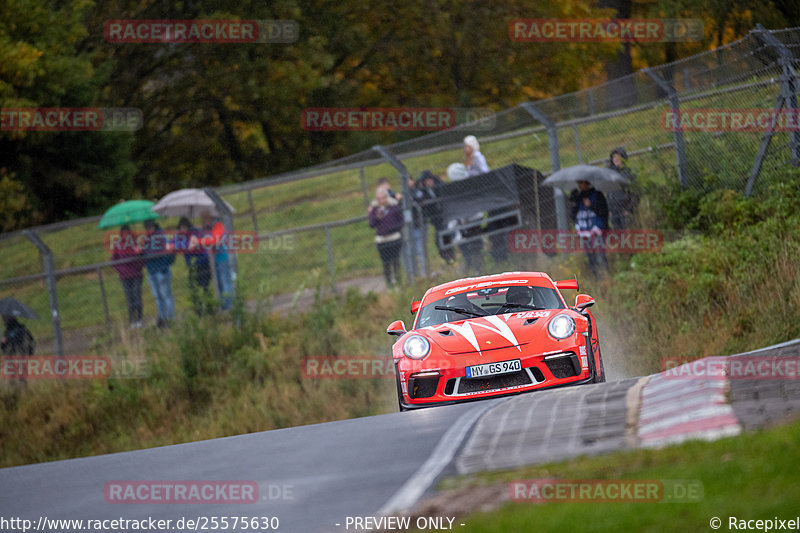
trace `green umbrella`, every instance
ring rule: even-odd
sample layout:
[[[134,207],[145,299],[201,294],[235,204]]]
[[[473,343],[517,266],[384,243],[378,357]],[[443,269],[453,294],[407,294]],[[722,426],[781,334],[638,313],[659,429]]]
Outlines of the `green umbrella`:
[[[101,229],[159,218],[159,214],[152,211],[152,207],[155,205],[154,202],[146,200],[132,200],[118,203],[105,212],[98,226]]]

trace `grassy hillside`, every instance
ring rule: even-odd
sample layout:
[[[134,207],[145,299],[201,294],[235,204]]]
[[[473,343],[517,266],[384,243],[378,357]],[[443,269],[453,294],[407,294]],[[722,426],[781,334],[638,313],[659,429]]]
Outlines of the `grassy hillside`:
[[[252,190],[253,213],[246,193],[229,194],[225,198],[237,209],[236,228],[245,231],[253,230],[253,215],[262,233],[365,215],[364,198],[358,169]],[[272,295],[288,292],[318,276],[330,282],[324,231],[318,230],[295,235],[288,247],[264,243],[257,253],[239,255],[239,285],[247,300],[263,300]],[[624,146],[632,150],[671,143],[673,136],[659,124],[666,107],[660,106],[570,127],[559,128],[559,146],[562,166],[606,158],[613,147]],[[743,177],[749,170],[760,140],[759,133],[719,134],[686,134],[693,175],[705,176],[714,188],[725,187],[741,190]],[[67,336],[74,329],[81,335],[99,338],[106,324],[98,271],[58,279],[62,326]],[[664,228],[662,207],[674,193],[670,185],[676,182],[675,157],[672,149],[650,151],[632,158],[630,164],[638,175],[643,193],[637,225],[648,228]],[[368,225],[363,222],[330,230],[337,280],[380,274],[380,264]],[[109,259],[103,244],[103,232],[89,224],[68,229],[42,233],[42,238],[53,250],[56,268],[78,267]],[[494,169],[514,162],[546,171],[551,167],[547,136],[542,132],[483,143],[481,149]],[[3,257],[0,263],[0,279],[42,272],[38,252],[23,236],[2,241]],[[762,88],[716,95],[686,103],[685,107],[771,107],[777,87],[770,85]],[[43,280],[0,286],[0,297],[13,295],[29,304],[42,316],[49,316],[49,304]],[[123,295],[114,269],[106,268],[102,272],[111,322],[123,330],[127,321]],[[403,160],[414,177],[427,168],[442,176],[449,163],[462,160],[461,149],[457,149]],[[174,287],[179,311],[189,308],[186,267],[179,260],[174,269]],[[786,158],[779,154],[771,158],[757,186],[762,193],[770,182],[785,180],[786,167],[776,163]],[[371,195],[376,179],[387,175],[399,190],[397,172],[384,164],[364,168],[364,176]],[[53,335],[47,320],[28,323],[43,346]],[[156,311],[148,286],[144,286],[145,315],[152,318]],[[431,237],[429,245],[434,270],[444,269],[436,254]],[[781,133],[773,141],[773,148],[786,145]],[[175,227],[176,219],[163,220],[164,227]],[[581,156],[574,136],[578,134]],[[526,120],[520,127],[532,124]]]

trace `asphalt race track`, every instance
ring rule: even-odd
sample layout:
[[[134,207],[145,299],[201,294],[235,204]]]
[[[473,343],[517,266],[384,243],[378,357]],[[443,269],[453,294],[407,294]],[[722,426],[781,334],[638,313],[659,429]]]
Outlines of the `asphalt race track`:
[[[281,532],[304,533],[344,531],[347,517],[387,514],[413,506],[441,475],[500,469],[643,445],[656,446],[691,438],[717,438],[777,421],[800,412],[800,387],[797,380],[675,380],[660,375],[542,392],[438,408],[312,425],[131,452],[0,469],[0,516],[30,519],[35,526],[41,517],[52,519],[165,519],[227,517],[278,517]],[[160,481],[248,481],[258,485],[258,501],[251,503],[109,503],[104,493],[107,483],[135,480]],[[800,342],[796,341],[739,356],[753,358],[799,355]]]

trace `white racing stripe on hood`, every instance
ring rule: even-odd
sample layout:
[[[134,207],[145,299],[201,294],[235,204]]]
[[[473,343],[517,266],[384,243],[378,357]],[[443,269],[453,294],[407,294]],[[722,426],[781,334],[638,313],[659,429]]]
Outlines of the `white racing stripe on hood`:
[[[460,325],[452,323],[445,324],[447,328],[452,330],[464,337],[475,349],[481,355],[481,350],[474,331],[471,326],[478,326],[496,333],[507,340],[521,352],[522,350],[514,334],[507,324],[495,315],[481,317],[490,324],[485,324],[478,321],[467,321]]]
[[[474,325],[490,330],[502,336],[507,340],[521,352],[522,351],[516,338],[509,326],[495,315],[484,317],[486,321],[495,326],[495,327],[479,322],[474,322]]]
[[[446,324],[450,329],[455,331],[461,335],[480,353],[480,348],[476,337],[474,332],[470,326],[470,322],[465,322],[461,325],[453,324]]]

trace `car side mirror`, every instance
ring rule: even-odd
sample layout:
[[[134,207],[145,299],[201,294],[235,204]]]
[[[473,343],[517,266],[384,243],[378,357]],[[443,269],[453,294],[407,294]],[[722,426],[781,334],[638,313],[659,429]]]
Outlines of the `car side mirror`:
[[[405,334],[407,330],[402,320],[396,320],[389,325],[386,332],[389,335],[399,336]]]
[[[575,307],[580,310],[584,310],[589,307],[593,306],[595,304],[595,300],[590,296],[586,294],[578,294],[576,297]]]
[[[421,302],[422,301],[412,301],[410,308],[411,315],[417,312],[420,306]]]

